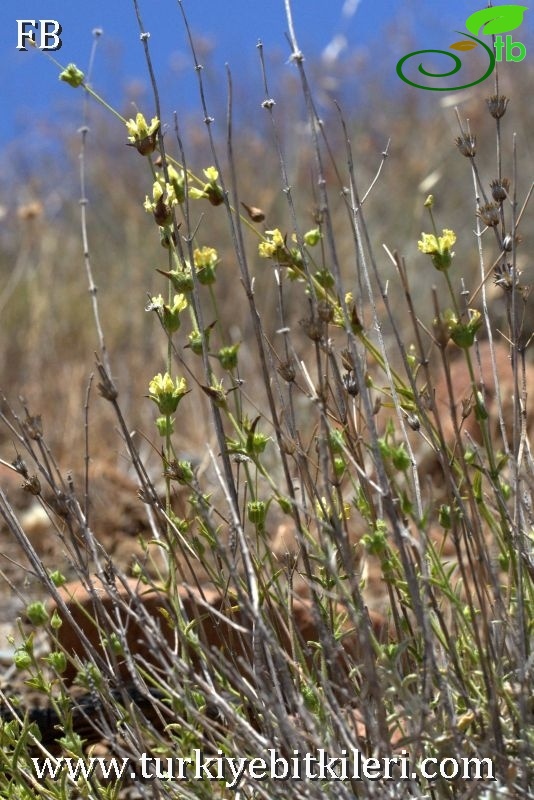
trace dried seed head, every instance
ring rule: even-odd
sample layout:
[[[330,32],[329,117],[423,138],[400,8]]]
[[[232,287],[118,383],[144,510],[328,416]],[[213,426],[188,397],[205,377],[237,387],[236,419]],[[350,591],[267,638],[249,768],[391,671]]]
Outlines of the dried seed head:
[[[313,219],[315,224],[319,226],[323,223],[324,219],[324,214],[322,209],[316,208],[313,213]]]
[[[156,202],[153,209],[153,215],[156,222],[160,227],[168,226],[172,221],[172,210],[162,196]]]
[[[492,192],[492,196],[495,202],[501,203],[507,198],[510,187],[510,179],[504,177],[500,179],[495,179],[490,182],[490,187]]]
[[[308,337],[315,342],[319,342],[324,338],[325,330],[325,325],[323,320],[312,317],[308,317],[299,321],[299,323]]]
[[[412,430],[417,431],[420,429],[420,421],[418,417],[414,414],[408,414],[406,420],[408,424]]]
[[[445,320],[440,316],[433,320],[432,326],[434,335],[438,345],[440,348],[444,349],[450,340],[450,328]]]
[[[41,485],[39,480],[36,475],[32,475],[24,481],[23,486],[24,490],[32,495],[36,496],[40,495],[41,491]]]
[[[349,372],[353,371],[355,367],[354,362],[351,351],[347,347],[341,351],[341,358],[342,364],[345,370]]]
[[[471,413],[474,406],[473,398],[463,398],[461,402],[461,409],[462,419],[466,419]]]
[[[30,439],[38,441],[42,438],[43,433],[42,418],[40,414],[36,415],[32,415],[26,410],[26,418],[23,423],[23,428],[26,434]]]
[[[261,222],[265,220],[265,212],[261,209],[257,207],[250,206],[243,202],[240,203],[246,211],[248,215],[252,221],[257,223]]]
[[[516,248],[522,241],[522,238],[518,233],[514,238],[509,234],[504,237],[502,244],[503,250],[506,252],[512,252],[515,243]]]
[[[118,391],[114,384],[112,379],[104,365],[99,361],[97,359],[97,367],[102,381],[98,383],[97,388],[101,396],[108,401],[113,402],[118,398]]]
[[[26,464],[20,455],[17,455],[15,459],[11,463],[15,470],[21,475],[26,478],[30,477],[28,471]]]
[[[342,378],[344,386],[347,392],[351,397],[356,397],[359,393],[359,388],[356,377],[353,372],[347,372],[343,374]]]
[[[506,291],[510,291],[514,288],[519,288],[519,280],[521,273],[516,267],[515,270],[510,262],[506,262],[498,265],[494,271],[494,282],[496,286],[498,286]]]
[[[506,111],[509,100],[506,96],[502,95],[492,95],[486,99],[487,106],[490,113],[495,119],[499,119],[503,117]]]
[[[489,227],[494,227],[498,225],[500,221],[500,212],[499,205],[495,203],[489,203],[481,206],[477,212],[477,216]]]
[[[461,136],[457,137],[455,141],[460,153],[466,157],[473,158],[476,154],[476,136],[470,133],[463,133]]]
[[[317,312],[320,320],[326,323],[330,323],[334,317],[334,309],[332,305],[329,301],[325,300],[320,300],[317,307]]]
[[[160,243],[165,249],[169,249],[176,246],[177,242],[177,237],[175,232],[173,231],[169,233],[169,228],[160,228]]]
[[[284,453],[291,456],[295,453],[297,446],[295,440],[289,437],[283,436],[281,440],[281,448]]]
[[[289,383],[294,382],[296,373],[294,364],[292,360],[286,360],[288,361],[281,362],[277,368],[277,370],[283,379]]]

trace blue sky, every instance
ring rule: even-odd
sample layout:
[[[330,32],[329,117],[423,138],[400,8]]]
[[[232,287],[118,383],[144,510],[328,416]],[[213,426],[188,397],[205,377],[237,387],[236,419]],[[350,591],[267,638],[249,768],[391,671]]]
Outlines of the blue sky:
[[[57,70],[44,55],[33,50],[17,52],[17,19],[57,19],[62,25],[62,49],[54,55],[63,64],[74,61],[84,70],[90,52],[93,28],[103,29],[92,81],[94,88],[117,105],[135,83],[147,87],[147,74],[133,4],[130,0],[92,0],[88,2],[60,0],[2,0],[0,11],[0,77],[2,89],[2,113],[0,125],[0,145],[16,138],[19,142],[35,137],[36,123],[65,105],[75,103],[71,88],[57,81]],[[339,58],[343,59],[357,51],[365,52],[385,81],[396,82],[395,66],[409,35],[414,49],[451,44],[454,29],[463,29],[466,16],[485,6],[484,0],[454,0],[444,3],[391,0],[292,0],[295,26],[301,48],[310,60],[341,44]],[[184,6],[194,35],[209,42],[211,64],[222,67],[227,61],[237,81],[252,72],[254,81],[261,87],[256,48],[257,40],[262,39],[267,54],[278,53],[282,61],[289,52],[285,36],[287,28],[283,0],[184,0]],[[177,0],[139,0],[145,27],[151,34],[150,45],[157,75],[165,87],[172,87],[173,110],[189,109],[198,95]],[[388,33],[387,44],[380,40]]]

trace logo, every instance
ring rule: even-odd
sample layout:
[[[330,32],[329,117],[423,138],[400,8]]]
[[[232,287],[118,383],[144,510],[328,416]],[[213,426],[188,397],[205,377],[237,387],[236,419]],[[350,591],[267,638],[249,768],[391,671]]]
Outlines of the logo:
[[[22,19],[17,21],[17,50],[23,51],[27,51],[26,42],[32,46],[35,46],[44,51],[58,51],[62,46],[62,42],[60,36],[62,32],[62,27],[58,21],[50,19],[32,20]],[[39,44],[37,44],[36,35],[39,31]],[[25,30],[29,27],[36,30]]]
[[[436,50],[428,49],[415,51],[405,56],[398,61],[396,68],[398,76],[406,83],[417,88],[434,91],[449,91],[467,88],[482,82],[491,75],[497,62],[504,60],[511,62],[520,62],[526,57],[526,47],[521,41],[514,41],[510,33],[521,25],[526,7],[515,3],[481,9],[468,17],[465,24],[468,32],[455,31],[467,37],[450,45],[449,49],[466,52],[473,50],[480,45],[488,56],[488,66],[484,74],[476,80],[462,85],[444,87],[423,85],[408,78],[404,73],[404,66],[409,59],[426,54],[439,54],[453,59],[454,67],[446,72],[431,72],[425,69],[422,63],[419,63],[418,70],[424,77],[439,79],[449,77],[459,72],[462,67],[462,61],[457,55],[446,50]],[[480,34],[493,36],[492,47],[476,37]],[[504,40],[502,34],[506,34]]]

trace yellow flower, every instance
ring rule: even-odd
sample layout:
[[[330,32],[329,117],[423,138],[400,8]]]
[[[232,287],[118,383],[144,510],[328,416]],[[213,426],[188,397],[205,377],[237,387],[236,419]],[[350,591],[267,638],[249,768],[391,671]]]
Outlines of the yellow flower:
[[[149,398],[155,402],[161,414],[166,415],[174,413],[180,401],[188,391],[186,379],[182,377],[176,378],[174,382],[168,372],[163,375],[160,373],[153,378],[149,384]]]
[[[178,294],[174,296],[173,304],[171,310],[173,313],[178,314],[185,310],[188,306],[188,302],[186,297],[182,294]]]
[[[193,254],[194,264],[196,269],[199,282],[204,285],[209,285],[214,283],[216,278],[215,273],[215,269],[219,260],[216,248],[205,246],[204,247],[195,249]]]
[[[151,298],[151,302],[147,310],[156,310],[158,313],[165,329],[169,333],[174,333],[179,329],[181,324],[180,315],[188,306],[188,302],[186,298],[183,294],[176,294],[172,305],[165,304],[161,295]]]
[[[195,267],[199,269],[204,267],[213,266],[218,262],[218,254],[215,248],[204,246],[205,247],[195,249],[193,254]]]
[[[266,235],[271,238],[272,243],[277,247],[283,247],[285,243],[282,234],[278,228],[268,231],[266,231]]]
[[[222,189],[217,183],[219,173],[215,167],[211,166],[203,170],[203,172],[208,181],[201,190],[196,187],[191,187],[189,190],[190,197],[194,199],[208,199],[211,204],[215,206],[220,205],[224,199]]]
[[[441,237],[434,234],[421,233],[422,238],[418,242],[418,248],[422,253],[430,255],[434,266],[441,271],[448,269],[451,263],[454,253],[450,250],[456,241],[456,235],[454,231],[450,229],[443,229]]]
[[[157,117],[152,118],[150,125],[148,125],[143,114],[139,112],[136,116],[135,120],[131,119],[126,121],[126,125],[129,135],[129,141],[133,144],[155,134],[159,128],[160,123]]]
[[[285,241],[280,229],[273,229],[265,232],[266,239],[258,244],[258,251],[261,258],[278,258],[282,255],[286,255]]]
[[[258,251],[261,258],[269,259],[273,257],[276,252],[276,246],[271,242],[264,242],[260,242],[258,246]]]
[[[193,199],[201,199],[208,198],[207,192],[204,191],[204,189],[199,189],[195,187],[190,187],[189,190],[189,196]]]
[[[216,168],[211,166],[203,170],[205,176],[211,184],[217,181],[219,174]]]
[[[156,221],[161,228],[172,223],[172,208],[176,206],[180,202],[173,184],[166,184],[159,178],[153,182],[152,196],[152,200],[146,195],[143,206],[146,211],[153,214]]]
[[[168,167],[168,172],[169,180],[174,192],[175,197],[179,203],[183,203],[185,198],[185,175],[183,170],[179,173],[171,163]]]
[[[126,121],[126,125],[129,135],[128,140],[128,144],[136,148],[141,155],[147,156],[153,153],[157,144],[157,135],[160,125],[159,119],[155,117],[152,118],[150,125],[148,125],[144,116],[142,113],[137,113],[135,120],[131,119]]]

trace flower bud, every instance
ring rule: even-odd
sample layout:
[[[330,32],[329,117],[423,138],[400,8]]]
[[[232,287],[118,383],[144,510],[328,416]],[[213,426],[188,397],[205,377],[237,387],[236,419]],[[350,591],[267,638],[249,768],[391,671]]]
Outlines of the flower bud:
[[[159,435],[164,438],[173,434],[174,432],[174,421],[171,417],[167,416],[162,416],[157,418],[155,422]]]
[[[43,602],[39,601],[28,604],[26,610],[26,615],[32,625],[37,626],[43,625],[48,620],[49,616],[47,609]]]
[[[61,651],[53,651],[47,656],[45,660],[54,671],[59,674],[63,673],[67,667],[67,659],[65,653]]]
[[[307,246],[312,247],[316,245],[320,240],[323,237],[319,228],[314,229],[310,230],[304,234],[304,242]]]
[[[234,345],[223,347],[220,349],[217,356],[223,369],[230,371],[237,367],[238,359],[238,350],[240,345],[239,343]]]
[[[32,657],[24,648],[20,648],[15,651],[14,658],[14,662],[16,669],[21,671],[27,669],[31,666],[32,662]]]
[[[68,83],[71,87],[76,88],[83,84],[85,77],[83,72],[77,68],[75,64],[71,63],[59,74],[59,79],[64,82]]]
[[[247,515],[249,521],[261,530],[264,528],[267,512],[267,507],[265,502],[260,500],[255,501],[249,501],[247,504]]]

